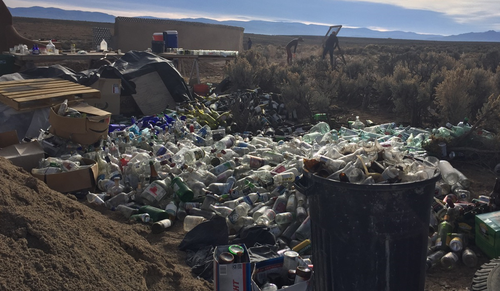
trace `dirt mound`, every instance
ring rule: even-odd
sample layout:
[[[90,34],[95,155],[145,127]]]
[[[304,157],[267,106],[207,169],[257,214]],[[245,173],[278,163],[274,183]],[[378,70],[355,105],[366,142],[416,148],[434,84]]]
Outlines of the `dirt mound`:
[[[175,224],[172,231],[157,235],[151,234],[148,225],[130,224],[117,213],[78,201],[71,195],[67,196],[52,190],[21,168],[14,166],[4,158],[0,158],[0,237],[0,255],[2,262],[0,268],[0,290],[200,290],[211,290],[211,284],[203,280],[198,280],[191,275],[190,269],[185,263],[185,254],[178,251],[177,247],[184,236],[180,223]]]

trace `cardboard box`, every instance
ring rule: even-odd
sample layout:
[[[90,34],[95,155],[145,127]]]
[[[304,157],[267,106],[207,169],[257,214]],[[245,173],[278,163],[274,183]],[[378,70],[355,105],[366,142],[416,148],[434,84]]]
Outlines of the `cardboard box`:
[[[236,290],[241,291],[252,291],[251,266],[247,248],[244,244],[241,245],[245,252],[242,258],[242,263],[224,264],[219,264],[218,258],[221,253],[227,252],[230,245],[217,246],[214,251],[214,290],[217,291]]]
[[[91,85],[92,88],[100,90],[101,98],[91,99],[84,100],[90,105],[103,110],[110,112],[114,115],[120,115],[120,106],[121,84],[121,79],[105,78],[100,78],[99,80]]]
[[[263,261],[255,263],[255,268],[252,277],[253,291],[258,291],[262,290],[257,286],[263,284],[267,280],[267,276],[271,274],[275,274],[285,276],[283,267],[284,257],[280,256],[281,257],[273,258]],[[289,287],[278,289],[280,291],[306,291],[309,285],[312,281],[312,278],[308,281],[302,282],[295,284],[289,286]],[[299,258],[299,265],[306,265],[306,263]]]
[[[33,142],[25,143],[19,143],[19,142],[16,130],[7,132],[0,133],[0,156],[1,156],[9,160],[15,165],[23,168],[29,172],[33,168],[38,166],[40,160],[45,157],[45,153],[42,146],[37,141]]]
[[[74,105],[70,105],[70,107],[75,109],[82,113],[86,113],[86,117],[77,118],[62,116],[57,114],[60,104],[51,108],[49,115],[49,121],[50,125],[49,132],[55,135],[83,145],[89,145],[106,138],[108,133],[111,113],[97,108],[84,103],[79,103]]]
[[[476,215],[475,220],[475,242],[478,247],[490,258],[492,258],[500,256],[500,211],[495,211],[497,212],[492,212],[481,214]]]
[[[89,167],[73,171],[65,172],[61,173],[40,175],[32,172],[33,176],[43,181],[52,189],[62,193],[66,193],[79,191],[86,190],[94,191],[96,184],[98,173],[98,167],[97,163],[93,160],[83,158],[81,165],[92,165]]]

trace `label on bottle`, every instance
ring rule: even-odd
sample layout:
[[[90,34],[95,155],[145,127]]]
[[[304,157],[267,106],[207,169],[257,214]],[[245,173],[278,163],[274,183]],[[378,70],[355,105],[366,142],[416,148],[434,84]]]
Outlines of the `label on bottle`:
[[[295,181],[295,174],[292,172],[285,172],[287,173],[282,173],[278,175],[281,176],[282,182],[283,183],[290,183]]]
[[[144,196],[149,196],[153,198],[154,200],[159,201],[166,195],[166,190],[159,186],[155,183],[150,183],[144,190],[142,194]]]
[[[228,215],[228,219],[232,224],[236,224],[236,223],[240,217],[238,213],[237,212],[233,210],[229,216]]]
[[[260,157],[249,156],[249,164],[251,168],[259,168],[263,166],[264,166],[265,162],[264,159],[258,158]]]
[[[271,174],[278,174],[284,172],[286,169],[286,167],[282,165],[279,165],[271,171]]]

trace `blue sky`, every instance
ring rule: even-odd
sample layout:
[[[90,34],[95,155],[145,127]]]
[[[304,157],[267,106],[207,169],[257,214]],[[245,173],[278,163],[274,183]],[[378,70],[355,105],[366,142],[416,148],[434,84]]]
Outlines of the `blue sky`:
[[[371,0],[365,1],[347,0],[343,1],[333,0],[191,0],[141,0],[88,0],[80,1],[56,0],[44,1],[22,0],[3,0],[9,8],[38,6],[45,7],[53,7],[68,10],[76,10],[101,12],[113,15],[130,17],[139,16],[150,16],[175,19],[182,18],[209,18],[219,20],[250,20],[285,21],[332,25],[341,24],[345,27],[358,28],[362,27],[378,30],[395,30],[429,34],[451,35],[472,32],[482,32],[490,30],[500,31],[500,0]]]

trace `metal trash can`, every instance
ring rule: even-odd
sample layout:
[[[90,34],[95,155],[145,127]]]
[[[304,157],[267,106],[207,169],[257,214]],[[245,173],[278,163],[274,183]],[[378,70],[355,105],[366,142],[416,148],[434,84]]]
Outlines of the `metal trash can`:
[[[434,177],[423,181],[407,183],[366,185],[346,183],[326,179],[305,171],[303,177],[295,182],[296,189],[309,196],[311,224],[312,257],[314,266],[314,290],[319,291],[331,290],[338,291],[401,291],[423,291],[425,284],[425,267],[431,204],[436,182],[440,177],[439,171]]]

